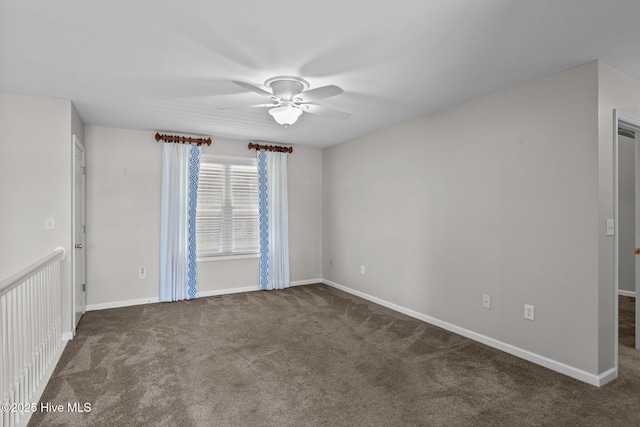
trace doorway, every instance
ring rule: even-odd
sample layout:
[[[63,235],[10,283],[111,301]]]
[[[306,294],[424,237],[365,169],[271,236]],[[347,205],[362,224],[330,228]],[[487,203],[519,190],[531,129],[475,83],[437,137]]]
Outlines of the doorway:
[[[614,109],[614,208],[615,222],[614,245],[614,313],[615,367],[618,371],[619,359],[619,343],[631,349],[640,349],[640,298],[640,266],[640,217],[640,119],[629,116]]]
[[[73,261],[74,268],[73,277],[73,333],[75,337],[75,332],[80,319],[85,312],[86,278],[85,217],[85,148],[81,141],[73,134],[74,151],[73,164],[73,236],[74,240]]]

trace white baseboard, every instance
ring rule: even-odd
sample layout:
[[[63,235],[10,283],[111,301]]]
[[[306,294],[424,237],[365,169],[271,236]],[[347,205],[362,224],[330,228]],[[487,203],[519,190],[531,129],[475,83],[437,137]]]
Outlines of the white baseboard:
[[[635,299],[636,295],[636,292],[632,291],[628,291],[620,289],[619,288],[618,293],[621,296],[634,297]]]
[[[73,332],[63,332],[62,335],[62,339],[65,343],[66,342],[73,339],[74,335]]]
[[[614,367],[613,367],[598,376],[599,382],[599,383],[594,385],[601,386],[602,386],[614,380],[618,377],[618,370]]]
[[[537,364],[586,383],[600,387],[617,377],[618,373],[616,368],[612,368],[605,372],[599,375],[595,375],[582,370],[534,353],[452,324],[381,299],[325,279],[323,279],[323,283],[335,288],[415,318],[457,334]]]
[[[85,309],[88,313],[88,311],[93,311],[114,308],[118,308],[131,306],[140,305],[159,302],[158,297],[151,297],[142,299],[128,300],[118,301],[105,303],[93,304],[86,305]]]
[[[208,297],[212,296],[225,295],[237,293],[250,292],[259,290],[257,286],[248,286],[244,287],[234,288],[206,291],[198,292],[198,297]]]
[[[159,302],[159,298],[157,297],[152,297],[140,299],[118,301],[106,303],[92,304],[86,306],[86,311],[93,311],[114,308],[118,308]],[[198,293],[198,297],[205,297],[223,295],[255,291],[259,290],[258,285],[252,285],[254,286],[249,286],[216,290],[202,291]],[[298,286],[319,283],[323,283],[323,279],[320,278],[316,279],[310,279],[290,282],[290,286]]]
[[[319,278],[315,279],[310,279],[298,281],[291,282],[289,286],[295,286],[308,285],[313,284],[324,283],[322,278]]]

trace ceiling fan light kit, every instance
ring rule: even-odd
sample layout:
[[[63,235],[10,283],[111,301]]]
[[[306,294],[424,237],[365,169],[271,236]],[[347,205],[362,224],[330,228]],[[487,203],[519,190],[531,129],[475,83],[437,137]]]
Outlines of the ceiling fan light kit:
[[[258,87],[248,83],[237,81],[232,81],[237,85],[261,95],[269,97],[273,102],[272,104],[252,105],[247,107],[262,107],[269,108],[269,113],[278,124],[287,127],[295,123],[300,116],[305,112],[332,118],[345,119],[349,117],[348,113],[313,104],[312,101],[323,99],[343,93],[342,89],[334,85],[325,86],[309,90],[309,83],[302,78],[291,76],[276,76],[265,81],[264,86],[273,92],[268,92]]]
[[[296,122],[299,117],[303,112],[301,109],[289,106],[288,107],[282,106],[280,107],[274,107],[269,110],[269,114],[274,118],[277,123],[286,127]]]

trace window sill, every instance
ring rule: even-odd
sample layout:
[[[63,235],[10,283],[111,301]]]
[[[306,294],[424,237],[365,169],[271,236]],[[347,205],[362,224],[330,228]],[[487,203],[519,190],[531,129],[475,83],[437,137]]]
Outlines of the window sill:
[[[245,259],[258,258],[261,256],[258,254],[245,254],[243,255],[236,255],[220,256],[200,258],[197,258],[197,262],[223,261]]]

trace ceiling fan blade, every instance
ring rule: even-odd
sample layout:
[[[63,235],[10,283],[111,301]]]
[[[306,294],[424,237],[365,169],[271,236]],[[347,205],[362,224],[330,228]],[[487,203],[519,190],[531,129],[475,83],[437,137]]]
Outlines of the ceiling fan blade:
[[[217,108],[222,110],[233,109],[256,108],[267,107],[275,107],[279,105],[280,104],[274,103],[270,103],[268,104],[257,104],[253,105],[237,106],[227,106],[217,107]]]
[[[299,107],[302,111],[321,116],[338,119],[347,119],[352,115],[349,113],[313,104],[300,104]]]
[[[258,87],[248,83],[238,81],[234,81],[232,82],[250,91],[252,91],[258,94],[269,97],[273,97],[274,95],[273,94],[262,89]]]
[[[325,86],[313,89],[300,93],[296,98],[301,98],[305,102],[309,102],[327,98],[333,96],[338,95],[344,92],[340,87],[333,85]]]

